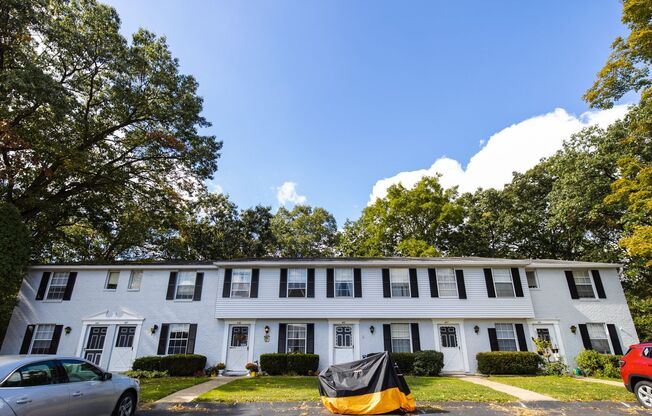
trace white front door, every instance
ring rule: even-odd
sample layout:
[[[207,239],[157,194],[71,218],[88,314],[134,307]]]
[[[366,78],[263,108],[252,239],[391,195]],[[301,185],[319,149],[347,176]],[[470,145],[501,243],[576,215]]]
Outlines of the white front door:
[[[444,356],[444,363],[443,372],[464,372],[464,359],[461,347],[461,341],[459,335],[459,325],[455,324],[440,324],[438,327],[438,333],[441,351]]]
[[[226,365],[226,371],[242,372],[246,371],[245,366],[248,362],[249,350],[249,335],[250,325],[230,325],[229,330],[229,340]]]
[[[133,353],[134,341],[136,330],[136,326],[118,326],[116,330],[116,335],[108,367],[109,371],[123,372],[131,369]]]
[[[333,359],[335,364],[350,362],[355,360],[355,355],[354,351],[355,347],[353,340],[354,338],[353,332],[354,330],[354,326],[349,324],[339,324],[334,326],[334,346]]]
[[[559,351],[559,345],[556,339],[554,327],[552,324],[541,324],[535,325],[533,327],[535,337],[539,339],[550,341],[551,345],[551,352],[552,354],[549,358],[550,361],[556,361],[560,358]]]
[[[92,326],[88,328],[88,332],[86,336],[86,341],[82,356],[88,360],[99,366],[101,365],[102,356],[107,332],[107,326]]]

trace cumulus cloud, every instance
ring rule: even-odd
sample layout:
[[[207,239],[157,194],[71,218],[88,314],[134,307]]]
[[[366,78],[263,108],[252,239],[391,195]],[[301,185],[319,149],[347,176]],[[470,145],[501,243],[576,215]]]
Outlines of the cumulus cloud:
[[[277,194],[277,199],[280,205],[286,205],[287,203],[298,204],[302,204],[306,202],[307,198],[303,195],[299,195],[296,190],[297,183],[289,181],[286,181],[280,186],[276,188]]]
[[[530,118],[505,128],[486,139],[480,139],[482,148],[470,158],[465,169],[459,161],[444,156],[439,158],[428,168],[411,171],[401,172],[391,177],[378,180],[373,187],[370,197],[369,204],[373,203],[376,199],[385,197],[390,186],[399,183],[408,188],[412,187],[424,176],[441,175],[440,182],[445,187],[459,186],[460,192],[474,191],[479,187],[500,189],[512,179],[512,172],[524,172],[538,163],[541,158],[549,157],[562,147],[563,142],[573,134],[588,126],[597,125],[604,128],[626,115],[628,105],[620,105],[610,109],[585,112],[578,117],[559,107],[549,113]]]

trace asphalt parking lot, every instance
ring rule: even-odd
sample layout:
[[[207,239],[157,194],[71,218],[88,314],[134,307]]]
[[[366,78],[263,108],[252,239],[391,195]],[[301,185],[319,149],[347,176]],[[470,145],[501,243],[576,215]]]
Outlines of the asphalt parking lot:
[[[650,415],[646,410],[633,403],[595,402],[538,402],[498,404],[467,402],[447,403],[419,403],[418,415],[481,416],[519,415],[524,416],[555,415],[574,416],[589,415],[593,416],[622,415]],[[273,415],[296,416],[331,415],[318,403],[246,403],[232,404],[210,403],[192,403],[183,405],[172,405],[146,408],[138,411],[137,416],[185,416],[208,415],[233,416],[250,416]]]

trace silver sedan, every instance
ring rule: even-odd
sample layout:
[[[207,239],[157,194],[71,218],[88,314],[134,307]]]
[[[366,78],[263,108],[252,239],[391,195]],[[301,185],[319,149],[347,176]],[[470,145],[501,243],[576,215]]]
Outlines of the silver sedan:
[[[68,357],[48,355],[31,355],[27,356],[0,356],[0,416],[56,416],[60,415],[91,416],[111,415],[120,416],[133,416],[137,405],[140,388],[138,381],[124,376],[103,371],[92,363],[77,357]]]

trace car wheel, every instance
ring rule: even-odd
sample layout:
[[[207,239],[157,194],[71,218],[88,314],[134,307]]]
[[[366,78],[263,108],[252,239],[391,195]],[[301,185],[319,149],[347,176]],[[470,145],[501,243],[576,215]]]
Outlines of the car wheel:
[[[136,397],[134,393],[130,392],[125,392],[120,398],[113,413],[113,416],[131,416],[135,413],[136,407]]]
[[[641,405],[648,409],[652,409],[652,383],[648,381],[641,381],[636,384],[634,391],[636,395],[637,399]]]

